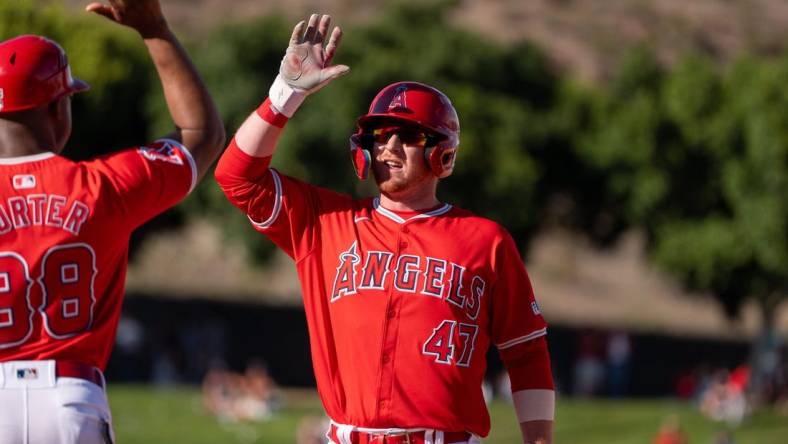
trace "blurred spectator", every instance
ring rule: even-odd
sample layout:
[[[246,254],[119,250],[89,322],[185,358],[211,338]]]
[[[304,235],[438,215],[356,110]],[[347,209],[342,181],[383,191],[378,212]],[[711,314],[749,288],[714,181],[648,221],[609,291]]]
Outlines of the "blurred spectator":
[[[752,364],[753,362],[753,371],[751,381],[751,386],[752,392],[758,403],[769,403],[775,401],[776,394],[779,390],[780,381],[782,373],[782,360],[780,354],[782,342],[777,331],[771,329],[758,338],[753,349]]]
[[[149,376],[146,367],[145,351],[144,348],[146,340],[145,333],[142,324],[136,319],[122,312],[118,325],[112,359],[109,364],[107,373],[110,373],[113,380],[126,382],[131,381],[143,381]]]
[[[329,443],[326,433],[330,426],[330,420],[325,416],[321,417],[307,416],[302,419],[297,428],[296,433],[296,444],[325,444]]]
[[[743,364],[730,373],[727,369],[719,369],[713,377],[711,383],[701,395],[700,400],[700,410],[707,417],[715,421],[726,422],[732,425],[740,424],[748,410],[746,392],[749,382],[750,371],[748,366]]]
[[[624,332],[621,331],[612,333],[608,336],[607,347],[607,381],[608,395],[615,398],[619,398],[625,396],[629,393],[629,380],[631,364],[631,345],[629,335]]]
[[[592,330],[587,330],[580,334],[578,349],[578,354],[574,369],[574,395],[582,397],[592,397],[599,394],[605,379],[605,368],[604,364],[605,346],[605,341],[601,334]]]
[[[666,417],[653,440],[653,444],[688,444],[688,440],[687,436],[680,426],[678,417],[675,415],[671,415]]]
[[[726,430],[722,430],[717,433],[713,439],[712,444],[735,444],[735,441],[733,439],[732,433]]]
[[[152,384],[162,387],[171,386],[182,382],[181,373],[181,369],[183,365],[184,355],[172,323],[162,327],[162,331],[158,334],[152,342],[154,346],[151,372]]]
[[[675,393],[678,398],[682,400],[690,400],[694,398],[697,392],[698,380],[698,369],[685,369],[680,373],[676,379],[675,388]]]
[[[236,402],[239,410],[239,415],[248,420],[264,420],[269,418],[274,410],[278,409],[279,397],[279,391],[275,383],[269,374],[266,364],[261,360],[257,358],[253,358],[248,364],[245,372],[240,379],[242,392],[239,398]]]
[[[185,381],[193,383],[199,383],[207,372],[213,359],[224,359],[224,351],[228,349],[227,342],[226,323],[222,320],[215,318],[208,319],[197,319],[181,325],[178,330],[178,341],[188,358],[184,363],[182,376]]]
[[[226,365],[222,360],[216,359],[211,364],[203,380],[202,389],[203,403],[206,410],[221,420],[230,421],[235,421],[233,404],[239,390],[236,379],[233,374],[226,369]]]
[[[244,374],[228,371],[221,360],[215,360],[212,364],[203,381],[203,401],[205,409],[221,420],[233,422],[242,421],[262,421],[270,418],[278,403],[278,388],[270,376],[264,363],[258,360],[251,360]]]

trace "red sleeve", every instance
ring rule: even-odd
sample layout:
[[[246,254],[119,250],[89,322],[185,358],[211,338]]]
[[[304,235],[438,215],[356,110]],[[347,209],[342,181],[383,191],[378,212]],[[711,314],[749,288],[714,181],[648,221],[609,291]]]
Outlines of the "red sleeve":
[[[140,225],[151,218],[176,204],[188,194],[196,183],[197,171],[193,158],[186,148],[178,142],[170,139],[163,139],[145,146],[127,149],[100,157],[86,163],[88,168],[99,173],[109,183],[117,197],[114,206],[134,228]]]
[[[519,351],[515,357],[509,357],[506,367],[511,381],[511,390],[513,393],[521,390],[532,389],[554,389],[554,383],[552,375],[550,358],[546,340],[544,336],[527,342],[521,345]]]
[[[550,361],[545,338],[547,325],[536,302],[530,280],[515,244],[510,235],[504,232],[502,241],[497,245],[494,264],[497,276],[492,298],[492,338],[510,375],[513,391],[535,388],[552,389],[553,383],[550,367]]]
[[[271,157],[259,158],[248,155],[241,150],[233,139],[220,159],[215,172],[216,180],[230,202],[246,214],[255,229],[263,233],[291,257],[297,260],[310,252],[318,235],[316,228],[317,218],[321,204],[317,188],[281,174],[274,169],[269,168]]]

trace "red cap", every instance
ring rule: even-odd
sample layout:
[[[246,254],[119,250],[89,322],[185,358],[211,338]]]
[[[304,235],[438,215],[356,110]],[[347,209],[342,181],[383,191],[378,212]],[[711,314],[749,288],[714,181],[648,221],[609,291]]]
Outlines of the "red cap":
[[[33,35],[22,35],[0,43],[0,113],[20,111],[45,105],[67,94],[89,90],[89,85],[83,81],[72,77],[65,52],[60,45],[49,39]]]

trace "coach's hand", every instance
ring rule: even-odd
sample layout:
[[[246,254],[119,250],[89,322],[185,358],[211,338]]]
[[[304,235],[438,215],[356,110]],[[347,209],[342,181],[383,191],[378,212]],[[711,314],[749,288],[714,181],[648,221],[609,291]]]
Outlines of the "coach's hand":
[[[303,20],[295,26],[285,55],[280,66],[280,74],[283,80],[294,89],[310,94],[320,89],[334,79],[349,71],[349,67],[345,65],[330,65],[342,37],[341,27],[334,27],[326,46],[323,46],[332,18],[328,15],[312,14],[307,25]]]
[[[157,37],[169,29],[163,14],[158,0],[108,0],[109,6],[99,2],[93,2],[86,6],[86,11],[92,12],[101,15],[114,22],[134,29],[144,38]]]

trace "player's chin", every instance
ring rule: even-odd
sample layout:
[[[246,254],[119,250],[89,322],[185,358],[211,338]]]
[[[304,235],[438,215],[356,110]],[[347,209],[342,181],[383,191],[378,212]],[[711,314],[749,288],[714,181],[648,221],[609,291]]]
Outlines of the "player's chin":
[[[394,195],[402,191],[407,188],[407,181],[400,179],[402,178],[391,177],[390,175],[386,174],[379,175],[375,173],[375,180],[378,187],[381,192],[388,195]]]

